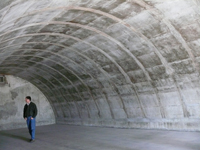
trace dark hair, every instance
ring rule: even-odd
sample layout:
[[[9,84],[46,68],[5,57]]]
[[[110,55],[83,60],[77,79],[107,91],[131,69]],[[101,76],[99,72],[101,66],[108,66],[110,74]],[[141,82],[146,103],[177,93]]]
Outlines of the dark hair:
[[[31,97],[30,96],[26,96],[26,99],[29,99],[31,102]]]

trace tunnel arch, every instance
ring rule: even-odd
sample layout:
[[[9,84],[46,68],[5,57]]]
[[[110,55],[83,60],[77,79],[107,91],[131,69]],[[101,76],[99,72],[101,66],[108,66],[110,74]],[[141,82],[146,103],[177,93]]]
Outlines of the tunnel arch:
[[[32,96],[31,97],[33,102],[36,103],[38,110],[37,120],[37,124],[38,126],[45,125],[55,124],[55,118],[54,109],[49,102],[44,94],[35,86],[31,83],[18,77],[10,75],[3,75],[4,77],[4,82],[0,84],[0,94],[1,94],[0,98],[0,102],[1,114],[0,116],[1,120],[0,125],[0,130],[5,130],[26,127],[26,124],[24,123],[23,114],[23,108],[25,104],[25,97],[28,95]]]
[[[5,74],[11,74],[32,82],[40,89],[44,89],[44,93],[55,109],[57,122],[72,124],[124,127],[175,129],[179,128],[184,129],[189,129],[188,122],[192,122],[192,128],[198,129],[198,124],[200,117],[200,103],[198,99],[200,91],[199,81],[200,43],[199,35],[200,31],[198,4],[194,1],[180,0],[171,1],[127,0],[104,1],[94,0],[87,1],[81,0],[74,1],[68,0],[53,1],[45,0],[41,1],[31,0],[11,0],[0,7],[0,73]],[[27,74],[26,70],[31,71],[32,75]]]

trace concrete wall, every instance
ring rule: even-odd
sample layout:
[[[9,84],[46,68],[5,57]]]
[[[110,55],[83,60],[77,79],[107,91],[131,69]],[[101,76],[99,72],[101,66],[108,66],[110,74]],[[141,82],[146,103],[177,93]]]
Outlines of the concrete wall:
[[[57,123],[61,123],[100,126],[135,128],[190,130],[200,130],[200,34],[200,17],[199,0],[86,0],[8,0],[0,2],[0,74],[10,74],[26,80],[37,86],[46,97],[50,103],[54,111]],[[30,94],[25,91],[19,99],[23,100],[25,95]],[[37,96],[34,94],[30,93],[31,96]],[[37,102],[38,98],[34,98]],[[3,105],[7,107],[2,101]]]
[[[96,101],[88,101],[84,102],[72,103],[69,104],[72,112],[74,112],[73,109],[76,110],[76,105],[80,109],[81,119],[74,117],[74,119],[67,118],[63,119],[58,118],[58,122],[62,123],[83,125],[96,126],[118,127],[121,128],[137,128],[154,129],[175,130],[196,131],[200,131],[200,88],[199,77],[194,75],[181,75],[183,76],[178,76],[174,79],[159,80],[152,82],[155,87],[156,88],[152,89],[152,85],[144,84],[137,84],[137,91],[141,102],[137,101],[137,97],[136,97],[128,84],[120,88],[120,98],[113,92],[106,89],[107,94],[107,98],[103,99],[98,95]],[[100,109],[99,113],[100,117],[98,117],[98,112],[95,108],[95,102]],[[88,118],[88,114],[90,114],[91,118]],[[86,103],[88,105],[83,105]],[[88,112],[83,109],[88,110]]]
[[[28,82],[20,78],[9,75],[4,77],[6,77],[6,83],[4,84],[0,83],[0,130],[10,129],[17,128],[26,127],[26,124],[24,119],[23,118],[23,108],[25,104],[25,96],[29,95],[32,97],[32,101],[37,104],[38,110],[38,114],[36,119],[37,123],[37,126],[42,125],[54,124],[55,122],[55,117],[52,109],[49,103],[46,98],[35,86]]]

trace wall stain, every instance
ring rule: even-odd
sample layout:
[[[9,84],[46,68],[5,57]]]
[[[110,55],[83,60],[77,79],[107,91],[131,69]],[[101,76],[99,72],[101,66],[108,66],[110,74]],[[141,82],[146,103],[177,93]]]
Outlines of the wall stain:
[[[12,99],[13,101],[18,95],[18,93],[11,91]]]
[[[3,119],[7,119],[11,116],[15,115],[17,112],[17,106],[16,108],[15,103],[11,102],[5,104],[4,105],[0,105],[0,120]]]

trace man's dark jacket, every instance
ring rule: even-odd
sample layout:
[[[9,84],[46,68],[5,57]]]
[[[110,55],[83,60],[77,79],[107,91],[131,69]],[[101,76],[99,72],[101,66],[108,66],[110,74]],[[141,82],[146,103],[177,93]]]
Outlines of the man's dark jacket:
[[[30,104],[29,105],[25,104],[23,113],[23,117],[26,118],[31,116],[31,117],[35,118],[37,115],[37,108],[35,104],[36,103],[30,102]]]

